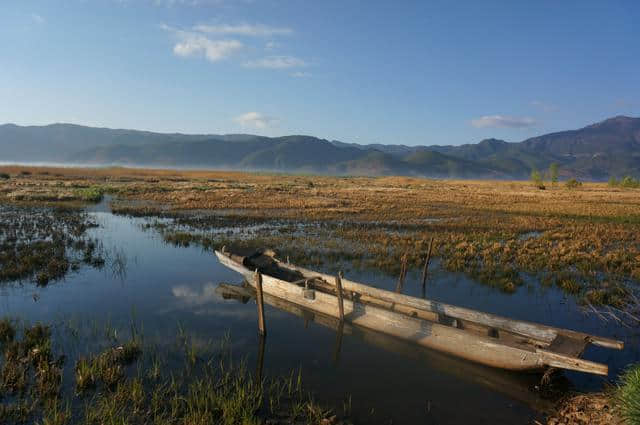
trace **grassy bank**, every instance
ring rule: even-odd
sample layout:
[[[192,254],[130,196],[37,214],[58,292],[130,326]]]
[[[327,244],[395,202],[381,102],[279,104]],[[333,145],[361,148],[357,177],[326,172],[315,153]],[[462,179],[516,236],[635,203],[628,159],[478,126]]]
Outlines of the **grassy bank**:
[[[601,393],[575,395],[566,398],[559,405],[556,411],[547,420],[547,425],[640,425],[640,365],[632,365],[618,379],[618,383]]]

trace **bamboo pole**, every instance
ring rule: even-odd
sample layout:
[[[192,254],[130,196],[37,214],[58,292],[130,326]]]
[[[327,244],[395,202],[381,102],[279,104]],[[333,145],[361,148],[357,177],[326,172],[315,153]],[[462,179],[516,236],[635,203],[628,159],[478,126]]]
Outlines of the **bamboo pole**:
[[[342,286],[342,272],[339,272],[335,279],[337,296],[338,301],[339,315],[340,322],[344,322],[344,306]]]
[[[429,265],[433,247],[434,237],[431,237],[431,239],[429,245],[428,252],[427,256],[425,260],[422,276],[422,286],[424,292],[424,290],[426,285],[428,270]]]
[[[256,298],[258,314],[258,320],[259,334],[263,336],[266,335],[266,330],[264,314],[264,304],[263,295],[262,280],[262,276],[257,269],[255,273],[256,293]]]

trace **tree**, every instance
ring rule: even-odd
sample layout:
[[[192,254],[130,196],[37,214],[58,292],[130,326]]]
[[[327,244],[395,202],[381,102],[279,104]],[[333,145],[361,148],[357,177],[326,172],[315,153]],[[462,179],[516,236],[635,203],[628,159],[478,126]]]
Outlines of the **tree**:
[[[531,179],[533,183],[537,188],[542,190],[545,189],[545,188],[542,177],[539,171],[534,168],[531,173]]]
[[[549,169],[550,176],[552,184],[555,185],[558,183],[559,167],[557,163],[551,163]]]
[[[582,186],[582,182],[579,181],[574,178],[570,178],[566,183],[567,188],[570,189],[574,189],[578,188]]]

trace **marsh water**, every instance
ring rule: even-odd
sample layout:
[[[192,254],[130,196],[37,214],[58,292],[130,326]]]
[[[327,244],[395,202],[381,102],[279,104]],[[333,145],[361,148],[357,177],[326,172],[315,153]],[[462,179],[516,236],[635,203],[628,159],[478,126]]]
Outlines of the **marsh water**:
[[[288,374],[292,369],[301,371],[305,387],[321,402],[337,409],[349,404],[354,423],[497,424],[531,423],[549,404],[535,389],[539,376],[508,373],[467,363],[372,332],[355,329],[339,334],[330,326],[267,305],[266,316],[268,335],[264,344],[263,373],[267,375]],[[0,315],[18,317],[28,321],[108,323],[115,327],[124,326],[134,318],[139,323],[146,337],[160,340],[172,338],[178,328],[186,330],[198,341],[217,341],[230,338],[234,356],[245,359],[249,368],[257,364],[260,354],[255,301],[224,300],[215,290],[219,283],[240,283],[242,277],[220,265],[213,254],[197,246],[179,247],[166,243],[158,232],[144,226],[150,219],[112,215],[105,202],[89,212],[99,226],[89,231],[91,236],[101,241],[104,249],[114,260],[101,269],[83,268],[68,275],[64,280],[41,288],[31,284],[0,287]],[[637,331],[586,314],[569,298],[554,288],[544,288],[533,282],[510,295],[476,283],[461,274],[445,272],[434,262],[425,295],[433,299],[515,318],[569,328],[624,340],[627,347],[622,352],[591,347],[584,355],[589,359],[609,364],[612,379],[629,363],[640,359]],[[389,289],[395,288],[396,279],[370,270],[346,269],[344,274],[350,279]],[[600,389],[607,379],[578,373],[563,373],[570,386],[578,391]],[[418,271],[408,274],[404,287],[407,294],[421,296]]]

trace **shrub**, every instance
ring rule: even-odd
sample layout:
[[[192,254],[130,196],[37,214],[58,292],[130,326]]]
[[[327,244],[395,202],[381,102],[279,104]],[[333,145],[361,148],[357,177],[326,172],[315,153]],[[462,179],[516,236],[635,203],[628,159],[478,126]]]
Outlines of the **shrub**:
[[[570,178],[566,183],[566,187],[569,189],[574,189],[582,186],[582,182],[579,181],[574,178]]]
[[[533,169],[531,173],[531,180],[535,186],[539,189],[544,190],[545,188],[542,177],[539,171],[535,169]]]
[[[630,176],[626,176],[620,181],[620,185],[621,187],[632,188],[639,188],[640,186],[640,181]]]
[[[614,177],[610,177],[608,184],[613,187],[636,188],[640,188],[640,180],[636,179],[628,175],[623,178],[619,180]]]
[[[91,186],[93,187],[78,189],[74,193],[82,200],[88,202],[99,202],[103,199],[104,193],[104,189],[98,186]]]
[[[554,186],[558,183],[559,175],[559,167],[557,163],[551,163],[550,166],[549,170],[551,181]]]
[[[631,367],[622,375],[616,392],[615,397],[619,405],[622,417],[630,424],[636,424],[640,423],[640,364]]]
[[[10,175],[6,173],[0,173],[0,179],[5,179],[5,180],[10,178]]]

